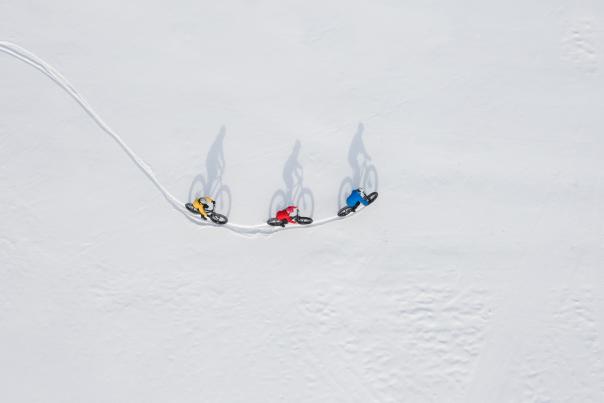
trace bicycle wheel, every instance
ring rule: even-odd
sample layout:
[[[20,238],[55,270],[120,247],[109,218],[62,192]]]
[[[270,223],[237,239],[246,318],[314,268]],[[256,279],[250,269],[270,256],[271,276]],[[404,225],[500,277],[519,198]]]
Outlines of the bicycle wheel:
[[[298,216],[295,220],[298,224],[305,225],[311,224],[313,221],[311,218],[307,217]]]
[[[185,206],[191,213],[196,214],[200,214],[196,208],[194,207],[192,203],[186,203]]]
[[[370,205],[372,203],[377,199],[378,195],[378,192],[371,192],[367,197],[367,199]]]
[[[352,212],[352,208],[345,206],[338,211],[337,215],[341,217],[345,217],[346,216]]]
[[[270,218],[267,222],[268,225],[275,226],[282,226],[282,222],[276,218]]]
[[[222,225],[227,223],[228,221],[227,217],[221,214],[215,213],[210,213],[209,218],[210,216],[211,221],[212,221],[217,224]]]

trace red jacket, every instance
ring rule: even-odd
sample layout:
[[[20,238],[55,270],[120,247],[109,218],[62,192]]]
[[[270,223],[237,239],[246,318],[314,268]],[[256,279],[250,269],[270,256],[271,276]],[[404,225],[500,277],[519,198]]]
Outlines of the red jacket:
[[[295,223],[295,221],[291,218],[290,213],[296,211],[297,207],[293,206],[290,206],[286,208],[286,209],[278,211],[276,214],[276,218],[279,220],[286,220],[290,223]]]

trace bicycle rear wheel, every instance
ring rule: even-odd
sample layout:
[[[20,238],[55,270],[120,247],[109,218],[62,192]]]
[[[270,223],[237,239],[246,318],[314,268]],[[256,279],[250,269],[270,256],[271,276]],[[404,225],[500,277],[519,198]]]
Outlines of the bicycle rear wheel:
[[[282,222],[276,218],[270,218],[267,222],[268,225],[275,226],[282,226]]]
[[[186,203],[185,206],[191,213],[196,214],[200,214],[198,210],[194,207],[192,203]]]
[[[346,216],[352,212],[352,208],[351,208],[347,206],[342,208],[338,211],[337,215],[341,217],[345,217]]]

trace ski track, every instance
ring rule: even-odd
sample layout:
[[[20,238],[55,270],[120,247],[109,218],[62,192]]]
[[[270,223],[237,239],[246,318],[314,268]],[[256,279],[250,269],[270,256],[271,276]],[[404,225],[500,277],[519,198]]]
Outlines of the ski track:
[[[123,140],[94,110],[87,101],[71,84],[64,76],[51,65],[29,51],[11,42],[0,41],[0,51],[16,58],[26,63],[40,71],[51,79],[74,99],[103,131],[109,134],[152,182],[170,204],[192,222],[202,226],[221,227],[242,235],[271,234],[284,230],[299,229],[324,225],[336,221],[344,219],[344,217],[335,216],[315,221],[311,224],[307,225],[288,226],[284,228],[268,226],[268,224],[246,225],[228,223],[224,225],[215,224],[195,217],[184,207],[185,203],[179,200],[167,190],[157,177],[150,166],[131,149]],[[359,212],[365,209],[361,208]]]

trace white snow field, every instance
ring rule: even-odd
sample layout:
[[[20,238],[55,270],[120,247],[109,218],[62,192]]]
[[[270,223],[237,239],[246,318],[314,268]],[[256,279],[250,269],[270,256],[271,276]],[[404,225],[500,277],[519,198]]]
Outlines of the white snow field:
[[[604,402],[604,2],[595,0],[510,2],[344,1],[80,1],[0,0],[0,402],[262,402]],[[217,197],[218,209],[230,217],[223,228],[202,222],[184,210],[183,204],[206,193]],[[316,224],[279,229],[264,225],[272,209],[295,202]],[[376,203],[342,220],[335,215],[351,186],[380,191]]]

